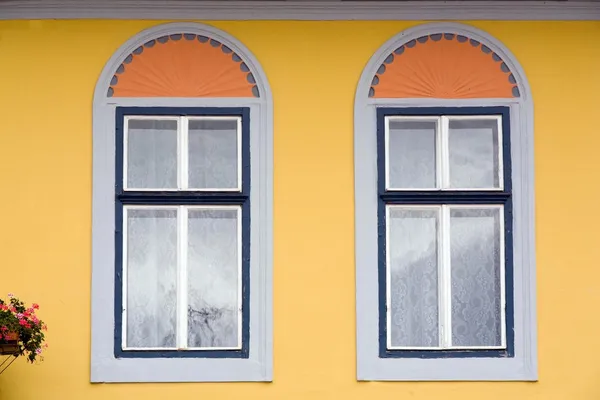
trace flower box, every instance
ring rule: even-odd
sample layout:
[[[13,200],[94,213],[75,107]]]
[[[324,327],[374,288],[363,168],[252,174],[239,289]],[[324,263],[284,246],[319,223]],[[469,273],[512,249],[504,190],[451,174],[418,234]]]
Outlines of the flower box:
[[[19,350],[18,341],[18,333],[7,333],[4,338],[0,339],[0,355],[14,355],[18,354]]]
[[[47,329],[45,324],[37,316],[38,304],[34,303],[27,307],[24,302],[15,297],[9,293],[6,300],[0,298],[0,355],[5,355],[24,356],[31,363],[42,359],[42,350],[48,346],[44,344],[45,338],[44,331]]]

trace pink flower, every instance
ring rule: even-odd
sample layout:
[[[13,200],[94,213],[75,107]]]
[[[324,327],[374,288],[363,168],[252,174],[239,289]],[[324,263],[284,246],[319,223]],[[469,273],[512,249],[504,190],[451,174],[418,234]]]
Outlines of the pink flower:
[[[38,355],[42,353],[42,349],[41,348],[37,348],[35,351],[37,355],[38,353]]]
[[[8,297],[10,298],[14,297],[14,294],[12,293],[8,293]]]
[[[27,321],[23,319],[21,319],[20,318],[19,323],[21,326],[25,326],[27,325]]]
[[[33,303],[32,307],[35,309],[39,309],[39,305],[35,303]]]
[[[24,318],[24,314],[22,313],[17,313],[16,315],[18,319],[22,319]]]

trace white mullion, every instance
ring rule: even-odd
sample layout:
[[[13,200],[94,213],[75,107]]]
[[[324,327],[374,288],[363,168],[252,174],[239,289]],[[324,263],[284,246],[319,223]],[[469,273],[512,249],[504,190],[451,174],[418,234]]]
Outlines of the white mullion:
[[[450,187],[449,155],[449,118],[446,116],[441,116],[440,119],[440,129],[439,129],[441,137],[441,170],[442,174],[441,179],[442,179],[441,186],[442,189],[446,189]]]
[[[450,229],[450,207],[444,204],[441,208],[442,224],[441,223],[442,240],[442,260],[440,269],[442,274],[438,277],[440,289],[440,301],[439,299],[440,308],[439,313],[441,314],[440,318],[442,321],[440,328],[440,344],[442,348],[449,348],[452,344],[451,306],[451,266]]]
[[[185,206],[179,206],[177,215],[178,227],[177,244],[178,242],[177,253],[177,306],[177,349],[184,349],[188,347],[187,338],[188,323],[187,314],[188,303],[187,276],[187,251],[188,211]]]
[[[128,211],[127,207],[123,207],[122,218],[122,262],[122,286],[121,301],[122,307],[121,330],[121,349],[127,349],[127,274],[127,262],[128,226],[127,222],[128,218]]]
[[[178,137],[179,147],[178,145],[179,156],[178,154],[179,166],[178,170],[179,172],[179,189],[188,189],[189,185],[188,183],[189,177],[188,178],[189,162],[189,154],[188,150],[189,144],[189,121],[187,117],[180,117],[179,122]]]
[[[443,143],[442,126],[441,117],[436,119],[436,143],[435,147],[436,165],[436,172],[435,185],[436,189],[440,189],[444,187],[443,184],[443,172],[445,168],[443,164],[444,157],[443,150]]]

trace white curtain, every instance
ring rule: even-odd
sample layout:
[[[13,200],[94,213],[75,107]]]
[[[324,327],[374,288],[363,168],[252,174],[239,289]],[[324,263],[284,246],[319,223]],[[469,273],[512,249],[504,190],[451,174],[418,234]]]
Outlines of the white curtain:
[[[127,255],[127,322],[126,326],[128,347],[176,347],[177,269],[177,210],[128,210]]]

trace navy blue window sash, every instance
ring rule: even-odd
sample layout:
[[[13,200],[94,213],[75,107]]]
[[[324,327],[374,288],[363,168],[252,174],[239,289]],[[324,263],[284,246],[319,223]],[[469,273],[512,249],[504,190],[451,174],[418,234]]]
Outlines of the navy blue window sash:
[[[453,358],[514,357],[514,314],[513,281],[512,200],[510,142],[510,111],[508,107],[409,107],[405,108],[377,108],[377,119],[378,219],[378,278],[379,326],[379,358]],[[505,280],[505,292],[506,306],[505,310],[506,342],[506,349],[469,349],[415,350],[395,349],[391,350],[387,348],[386,250],[386,206],[391,204],[422,205],[446,205],[459,204],[504,205]],[[502,116],[503,177],[503,189],[494,191],[462,191],[440,190],[430,191],[408,190],[398,191],[386,190],[385,182],[385,118],[392,116],[454,116],[452,115],[471,116]]]
[[[116,358],[249,358],[250,318],[250,178],[250,108],[142,107],[116,107],[116,129],[115,208],[115,308],[114,353]],[[122,350],[122,313],[123,305],[122,290],[124,282],[122,278],[123,232],[123,208],[128,205],[241,205],[242,226],[242,349],[226,350]],[[242,117],[241,146],[242,178],[242,190],[238,192],[220,191],[139,191],[123,191],[124,120],[126,116],[223,116]]]

